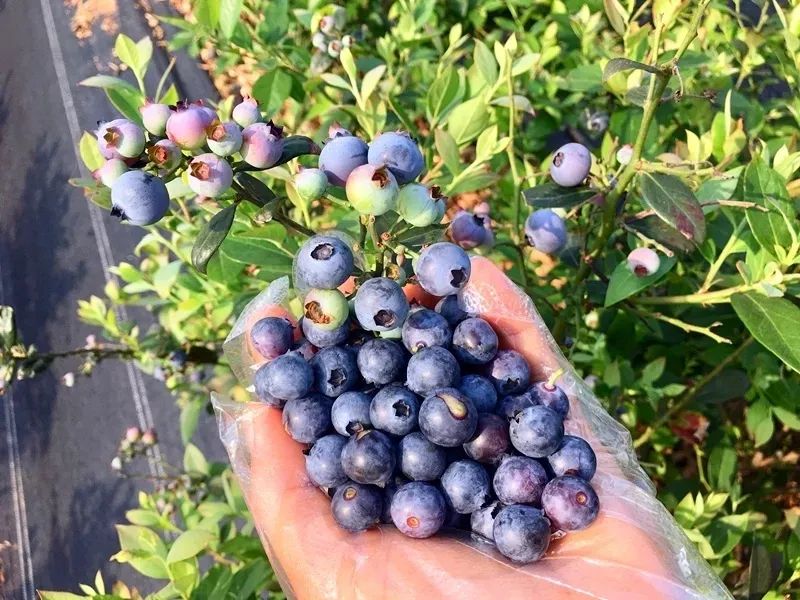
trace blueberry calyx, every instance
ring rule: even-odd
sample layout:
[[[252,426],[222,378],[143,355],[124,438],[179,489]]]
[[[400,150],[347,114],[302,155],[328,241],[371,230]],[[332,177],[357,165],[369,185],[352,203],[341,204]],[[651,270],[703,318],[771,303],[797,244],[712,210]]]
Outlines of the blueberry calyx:
[[[124,211],[118,206],[112,206],[110,214],[113,217],[118,217],[120,221],[124,221],[128,219],[128,218]]]
[[[312,301],[305,304],[305,311],[304,313],[305,317],[317,324],[323,325],[331,323],[331,317],[322,311],[320,303],[316,301]]]
[[[553,159],[553,163],[556,167],[560,167],[563,162],[564,158],[564,153],[562,152],[558,152],[554,155]]]
[[[330,375],[327,382],[333,386],[340,386],[346,379],[346,375],[343,369],[339,368],[335,368],[331,370]]]
[[[391,328],[396,322],[397,318],[394,312],[385,309],[381,309],[374,315],[373,319],[376,325],[383,327]]]
[[[460,268],[451,270],[451,279],[450,283],[453,287],[458,288],[462,287],[466,283],[468,276],[464,268]]]
[[[317,260],[327,260],[331,258],[335,253],[335,249],[332,244],[326,243],[322,243],[315,247],[310,253],[312,257]]]
[[[392,405],[395,410],[395,415],[399,417],[406,417],[410,416],[411,412],[411,408],[404,400],[399,400]]]

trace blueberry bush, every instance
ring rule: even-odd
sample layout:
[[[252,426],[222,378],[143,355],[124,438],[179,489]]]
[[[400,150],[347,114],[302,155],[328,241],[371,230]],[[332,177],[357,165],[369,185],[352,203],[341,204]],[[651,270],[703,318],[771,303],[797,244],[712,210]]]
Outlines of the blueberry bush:
[[[229,467],[208,463],[191,441],[212,389],[245,400],[220,350],[235,315],[268,283],[292,272],[293,259],[306,235],[334,227],[351,235],[366,253],[365,271],[403,281],[405,263],[423,246],[445,237],[498,263],[533,298],[559,343],[611,413],[630,429],[641,462],[658,486],[659,497],[737,597],[791,598],[800,580],[800,499],[797,480],[800,380],[800,229],[797,218],[800,103],[793,92],[800,80],[800,9],[777,2],[495,1],[399,0],[388,5],[367,0],[333,4],[284,0],[192,0],[187,18],[167,21],[176,29],[169,43],[208,63],[222,99],[182,102],[174,88],[143,89],[153,46],[120,35],[115,49],[127,75],[91,77],[82,84],[103,89],[123,120],[81,139],[81,156],[95,178],[74,179],[90,200],[146,229],[136,251],[138,262],[115,266],[116,281],[78,307],[79,318],[97,327],[105,340],[63,353],[41,353],[21,341],[9,306],[0,311],[1,373],[4,384],[36,374],[61,357],[80,356],[80,372],[88,373],[103,359],[136,360],[141,369],[165,380],[182,410],[179,426],[186,448],[184,464],[146,491],[119,530],[120,552],[113,557],[156,581],[157,597],[281,597]],[[377,180],[399,188],[395,204],[355,184],[337,188],[340,155],[331,148],[392,135],[386,143],[402,144],[405,131],[419,142],[421,186],[366,166],[362,185]],[[126,474],[155,440],[134,431],[124,437],[114,467]],[[148,307],[160,326],[146,332],[118,319],[112,307],[122,304]],[[125,178],[149,190],[145,213],[107,185]],[[139,597],[119,581],[107,591],[100,575],[84,594]],[[335,299],[320,297],[317,304],[337,310]]]

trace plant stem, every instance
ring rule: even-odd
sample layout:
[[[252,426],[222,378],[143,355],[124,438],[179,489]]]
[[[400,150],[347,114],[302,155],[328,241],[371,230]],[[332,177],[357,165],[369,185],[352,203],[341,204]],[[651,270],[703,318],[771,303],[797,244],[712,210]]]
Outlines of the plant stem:
[[[732,233],[728,241],[721,251],[718,257],[711,267],[701,287],[697,292],[704,293],[713,286],[717,274],[725,261],[732,251],[739,238],[739,235],[746,224],[746,219],[742,218]]]
[[[515,199],[515,215],[513,241],[517,244],[521,243],[522,211],[523,197],[520,190],[521,183],[518,171],[515,154],[515,144],[516,110],[514,102],[514,96],[513,79],[511,69],[513,60],[509,52],[506,59],[507,65],[506,83],[508,87],[509,109],[509,132],[508,130],[509,141],[506,150],[512,175],[513,187],[512,197]]]

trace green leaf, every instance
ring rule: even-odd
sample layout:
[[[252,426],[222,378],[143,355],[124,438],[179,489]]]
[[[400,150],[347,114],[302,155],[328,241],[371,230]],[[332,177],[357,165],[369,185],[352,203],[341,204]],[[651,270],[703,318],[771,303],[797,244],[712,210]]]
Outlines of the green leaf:
[[[448,69],[445,74],[435,79],[428,90],[426,101],[426,106],[429,120],[434,124],[438,123],[441,118],[447,113],[460,98],[461,83],[460,78],[456,69]]]
[[[162,558],[166,556],[166,547],[160,537],[153,531],[145,527],[133,525],[115,525],[117,532],[121,549],[134,553],[141,556],[150,555]]]
[[[142,122],[141,116],[139,108],[143,103],[143,97],[138,90],[132,90],[125,88],[113,88],[105,90],[107,96],[114,107],[124,116],[141,126]]]
[[[137,43],[124,34],[119,34],[116,40],[114,50],[118,58],[131,69],[139,80],[143,78],[152,55],[152,42],[148,37],[143,38]]]
[[[101,167],[106,162],[99,150],[96,137],[84,131],[79,143],[79,150],[82,161],[88,170],[92,172]]]
[[[633,273],[625,261],[620,262],[614,270],[610,278],[605,300],[605,307],[613,305],[639,292],[656,283],[672,269],[676,262],[674,257],[662,256],[658,270],[651,275],[640,277]]]
[[[278,166],[284,164],[289,161],[300,156],[307,155],[317,155],[321,152],[319,146],[309,137],[297,135],[285,138],[281,157],[274,166]]]
[[[127,90],[133,93],[138,94],[140,91],[128,82],[120,78],[106,75],[96,75],[80,81],[79,85],[104,89],[116,89]]]
[[[277,198],[276,194],[263,182],[254,176],[246,172],[239,172],[234,177],[235,182],[242,187],[246,195],[246,199],[260,207],[264,207],[271,202],[274,202]]]
[[[498,77],[498,66],[493,54],[485,44],[481,40],[476,40],[473,56],[474,62],[481,74],[483,78],[489,86],[494,86]],[[455,72],[455,69],[450,69],[451,73]]]
[[[567,75],[565,79],[566,89],[578,92],[585,92],[597,89],[602,86],[602,72],[598,64],[585,64],[572,69]]]
[[[773,569],[772,561],[768,549],[761,542],[756,541],[751,551],[749,570],[748,593],[748,598],[761,598],[772,588],[780,573],[780,567]]]
[[[52,591],[36,590],[41,600],[85,600],[86,597],[71,593],[66,592]]]
[[[219,22],[220,30],[224,37],[230,38],[233,34],[240,17],[244,2],[244,0],[222,0],[219,15]]]
[[[455,186],[449,187],[447,191],[449,195],[453,195],[486,188],[496,183],[500,176],[494,172],[486,172],[482,173],[478,172],[467,176],[461,179]]]
[[[627,10],[620,4],[619,0],[605,0],[603,2],[607,18],[614,29],[618,34],[624,36],[627,28],[627,23],[630,17]]]
[[[208,474],[208,463],[200,450],[193,444],[190,443],[186,445],[183,462],[184,468],[187,473],[204,474]]]
[[[437,128],[435,131],[435,142],[437,151],[448,169],[454,175],[461,171],[460,167],[461,163],[457,144],[451,135],[443,129]]]
[[[618,73],[624,71],[634,69],[640,70],[655,74],[659,72],[658,68],[652,65],[649,65],[625,58],[614,58],[607,63],[603,71],[602,81],[605,83],[609,78]]]
[[[631,218],[625,221],[627,226],[662,244],[671,250],[676,252],[687,253],[696,249],[695,245],[673,227],[655,215],[650,215],[640,218]]]
[[[220,0],[195,0],[193,10],[195,16],[199,24],[207,28],[212,29],[216,28],[219,23],[220,17]]]
[[[674,227],[687,239],[699,244],[705,239],[706,229],[705,219],[702,208],[691,190],[683,181],[676,177],[668,174],[642,172],[639,178],[639,182],[643,203],[650,208],[664,221]]]
[[[709,454],[708,463],[708,471],[709,481],[714,489],[725,490],[727,491],[731,489],[737,470],[737,457],[735,449],[729,446],[714,446]]]
[[[625,99],[632,104],[643,107],[646,103],[649,95],[649,85],[642,85],[633,87],[627,90],[625,94]],[[670,88],[666,88],[661,97],[661,103],[674,98],[674,91]]]
[[[199,272],[205,273],[208,262],[217,251],[228,234],[233,223],[236,210],[238,204],[234,203],[227,206],[214,215],[210,221],[202,228],[197,237],[192,249],[192,263]]]
[[[758,243],[769,253],[776,257],[776,248],[785,249],[792,245],[792,234],[788,224],[795,220],[794,213],[788,199],[785,182],[779,174],[767,166],[761,157],[755,159],[746,167],[743,178],[743,201],[752,202],[766,209],[767,213],[756,210],[747,210],[746,215],[751,230]]]
[[[341,52],[340,56],[340,60],[343,67],[350,80],[352,86],[356,87],[356,80],[357,72],[354,58],[350,49],[345,47]]]
[[[366,73],[365,74],[362,80],[361,89],[361,96],[362,102],[367,102],[368,99],[372,94],[376,88],[386,70],[386,65],[378,65]]]
[[[175,563],[195,556],[208,546],[217,536],[213,533],[209,531],[201,529],[191,529],[182,533],[173,543],[166,558],[168,564]]]
[[[560,208],[569,209],[579,205],[598,195],[598,191],[585,187],[579,187],[569,188],[560,186],[552,182],[548,182],[525,190],[522,193],[527,203],[537,209],[544,208]]]
[[[457,106],[449,113],[447,121],[448,130],[458,146],[465,144],[475,138],[488,126],[490,118],[490,112],[483,96],[479,96],[464,102]]]
[[[199,577],[199,572],[197,560],[193,559],[191,560],[177,561],[169,565],[169,571],[172,584],[178,592],[182,593],[188,597],[193,588],[197,585]]]
[[[253,96],[268,114],[277,113],[290,94],[293,81],[291,76],[285,70],[278,68],[274,68],[261,76],[253,86]]]
[[[397,237],[397,242],[409,247],[418,247],[436,242],[442,239],[447,226],[438,224],[420,228],[412,228],[405,233]]]
[[[205,408],[207,400],[204,398],[200,398],[191,401],[181,409],[180,418],[180,428],[181,440],[184,445],[189,443],[197,428],[199,418]]]
[[[783,298],[771,298],[752,292],[732,295],[731,303],[736,313],[756,340],[794,370],[800,373],[800,309],[787,299]]]
[[[137,509],[132,509],[127,511],[125,515],[127,520],[132,524],[147,527],[153,527],[159,525],[161,522],[161,517],[151,510]]]

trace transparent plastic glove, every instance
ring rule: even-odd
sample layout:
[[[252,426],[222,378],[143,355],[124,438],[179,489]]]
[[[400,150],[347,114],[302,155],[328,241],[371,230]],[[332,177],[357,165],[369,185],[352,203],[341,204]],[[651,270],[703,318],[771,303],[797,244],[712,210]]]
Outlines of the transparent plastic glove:
[[[500,596],[504,599],[709,599],[732,597],[654,495],[652,485],[636,461],[627,431],[607,414],[558,349],[532,303],[499,269],[486,259],[474,258],[471,280],[461,297],[466,308],[492,323],[505,346],[525,354],[537,379],[543,379],[561,367],[566,371],[558,381],[570,397],[571,407],[565,429],[590,441],[598,457],[598,470],[592,482],[600,498],[600,515],[589,528],[553,541],[545,557],[537,563],[522,566],[509,563],[488,543],[463,532],[442,533],[424,540],[406,538],[390,525],[354,535],[338,528],[330,514],[329,499],[311,484],[305,473],[302,446],[291,440],[282,427],[280,411],[258,404],[235,404],[216,401],[221,436],[244,491],[265,548],[288,596],[300,599],[487,599]],[[243,326],[237,326],[225,349],[230,357],[241,356]],[[269,310],[266,297],[257,299],[240,318],[240,324],[251,321],[260,311]],[[237,373],[251,373],[244,365],[237,365]]]

